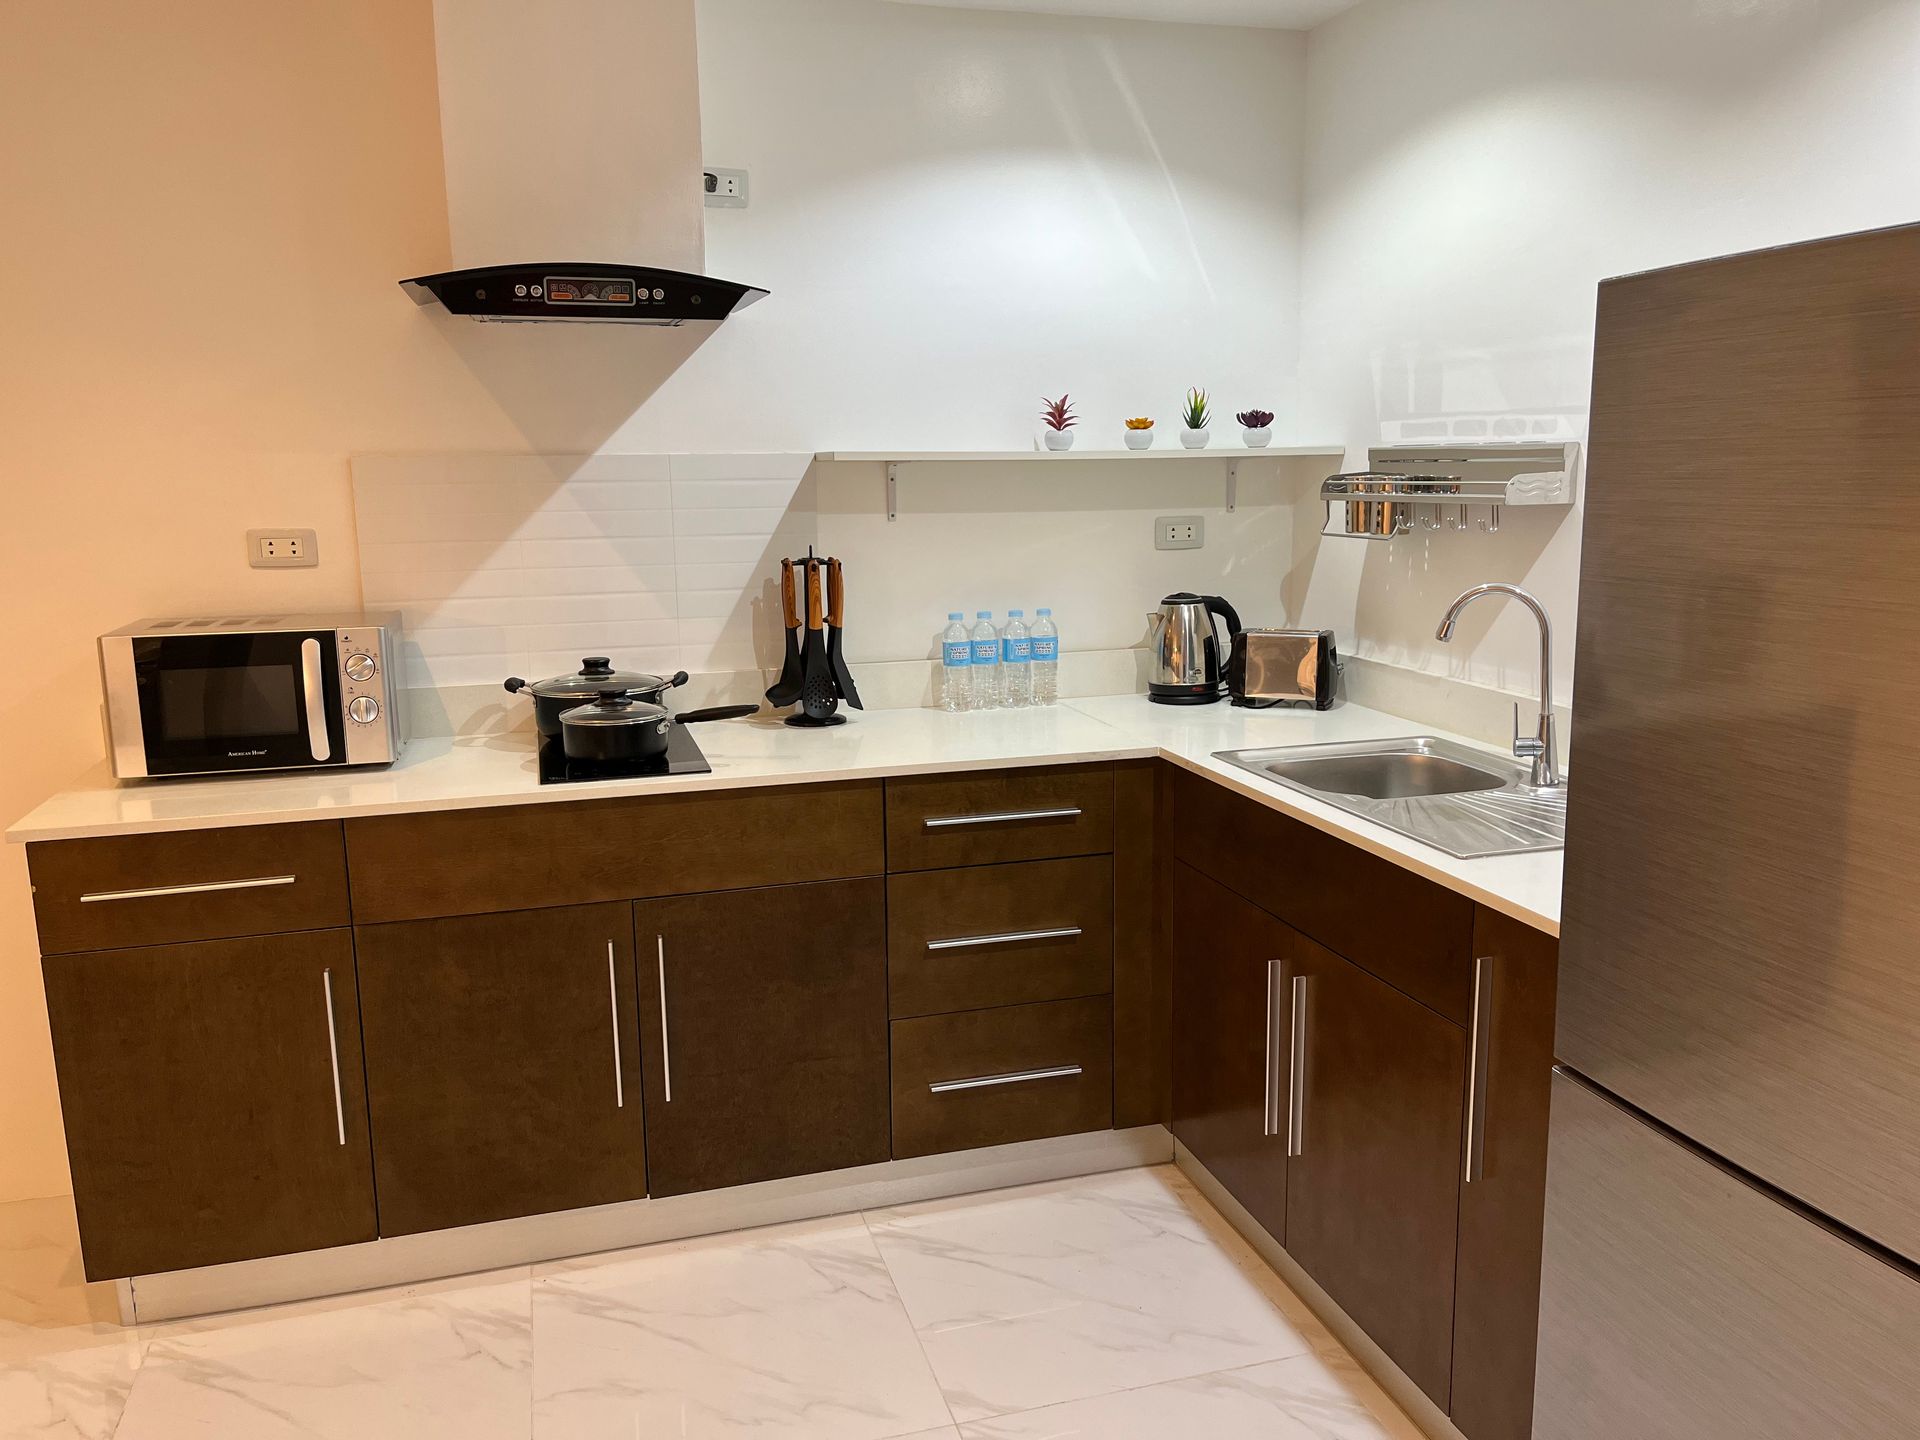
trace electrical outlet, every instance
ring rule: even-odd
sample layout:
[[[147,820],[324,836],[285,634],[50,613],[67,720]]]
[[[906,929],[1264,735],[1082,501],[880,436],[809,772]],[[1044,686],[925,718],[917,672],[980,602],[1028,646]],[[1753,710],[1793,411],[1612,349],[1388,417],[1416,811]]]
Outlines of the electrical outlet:
[[[1160,550],[1180,550],[1204,548],[1204,517],[1198,515],[1158,516],[1155,521],[1155,549]]]
[[[722,169],[716,168],[703,171],[703,189],[705,205],[710,208],[748,208],[748,172],[743,169]]]
[[[317,538],[314,529],[255,529],[247,532],[249,563],[254,568],[302,568],[318,566]]]

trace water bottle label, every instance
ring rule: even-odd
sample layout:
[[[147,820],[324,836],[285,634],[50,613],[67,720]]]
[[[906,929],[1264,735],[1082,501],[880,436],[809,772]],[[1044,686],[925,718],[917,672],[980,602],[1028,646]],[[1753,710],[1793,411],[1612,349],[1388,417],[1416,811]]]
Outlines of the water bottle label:
[[[968,641],[956,641],[944,643],[944,665],[949,668],[967,668],[971,662],[973,646]]]
[[[993,666],[997,658],[997,641],[990,639],[972,641],[972,664]]]
[[[1057,662],[1058,648],[1058,637],[1037,637],[1031,640],[1031,658],[1037,662]]]
[[[1026,664],[1032,659],[1031,640],[1008,638],[1002,640],[1002,662],[1009,664]]]

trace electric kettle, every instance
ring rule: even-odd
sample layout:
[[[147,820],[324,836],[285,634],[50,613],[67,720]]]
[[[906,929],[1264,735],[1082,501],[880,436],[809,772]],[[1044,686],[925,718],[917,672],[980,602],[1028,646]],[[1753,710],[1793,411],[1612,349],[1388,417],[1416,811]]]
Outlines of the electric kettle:
[[[1212,704],[1223,698],[1227,656],[1234,636],[1243,629],[1236,611],[1224,598],[1182,592],[1165,597],[1159,610],[1149,615],[1151,653],[1148,699],[1163,704]],[[1225,642],[1216,637],[1214,616],[1226,621]]]

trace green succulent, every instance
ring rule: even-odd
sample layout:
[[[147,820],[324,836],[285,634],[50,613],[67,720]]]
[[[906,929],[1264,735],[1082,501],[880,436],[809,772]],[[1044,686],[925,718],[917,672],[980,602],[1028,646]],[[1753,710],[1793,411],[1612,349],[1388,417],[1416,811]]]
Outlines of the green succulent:
[[[1207,392],[1198,388],[1189,390],[1185,404],[1184,419],[1186,427],[1190,429],[1204,428],[1210,421],[1210,404]]]

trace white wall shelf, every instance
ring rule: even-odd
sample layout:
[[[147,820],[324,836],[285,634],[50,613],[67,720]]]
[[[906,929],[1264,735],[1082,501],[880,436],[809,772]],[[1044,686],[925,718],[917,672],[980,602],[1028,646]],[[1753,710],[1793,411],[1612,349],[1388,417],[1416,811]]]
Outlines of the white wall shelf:
[[[835,451],[815,453],[816,461],[830,463],[883,463],[886,467],[886,501],[889,522],[897,518],[897,486],[899,466],[907,464],[968,462],[977,463],[1029,463],[1052,464],[1095,461],[1139,463],[1208,461],[1225,464],[1226,510],[1236,509],[1239,466],[1248,461],[1322,458],[1337,467],[1344,459],[1344,447],[1333,444],[1252,448],[1240,444],[1191,450],[1177,444],[1145,450],[1020,450],[998,451]]]

